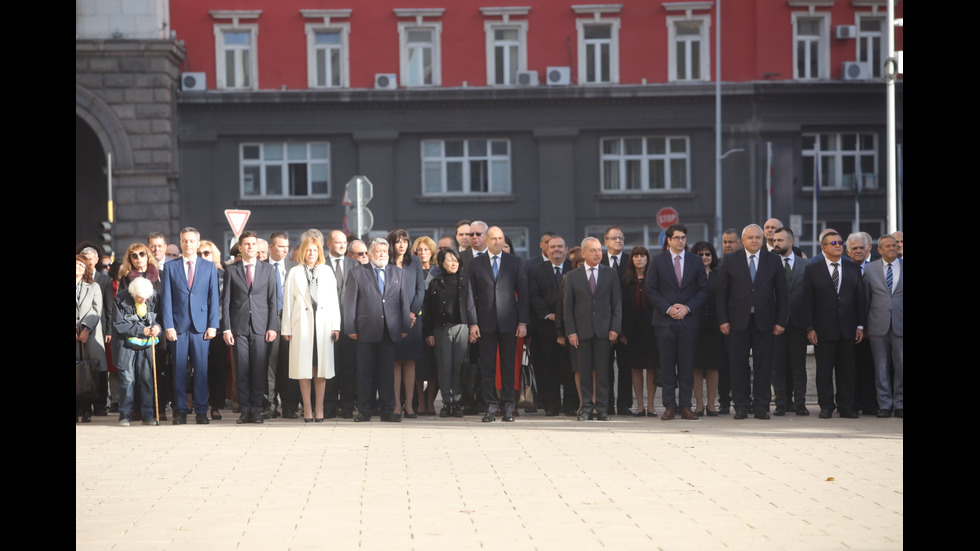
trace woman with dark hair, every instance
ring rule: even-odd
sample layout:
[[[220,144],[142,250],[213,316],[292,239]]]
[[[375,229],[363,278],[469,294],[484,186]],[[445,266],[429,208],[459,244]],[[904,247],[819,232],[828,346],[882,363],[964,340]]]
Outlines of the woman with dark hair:
[[[76,254],[76,361],[83,359],[99,361],[99,372],[107,372],[103,333],[101,322],[103,310],[103,294],[101,288],[94,281],[94,267],[90,266],[85,256]],[[92,408],[92,399],[86,400],[76,400],[76,422],[80,414],[83,423],[91,422]]]
[[[118,273],[118,289],[126,289],[133,280],[140,277],[147,279],[153,286],[155,293],[159,295],[162,287],[162,283],[156,261],[145,244],[137,242],[130,245],[123,257]]]
[[[435,348],[436,363],[443,404],[439,417],[462,417],[464,409],[461,403],[463,384],[461,378],[462,365],[468,361],[468,321],[466,304],[468,295],[468,281],[466,275],[462,273],[459,255],[454,249],[444,249],[438,253],[437,263],[441,273],[429,283],[424,303],[423,328],[426,344]]]
[[[403,269],[404,296],[410,298],[410,327],[407,337],[396,345],[394,368],[394,384],[396,403],[395,412],[404,411],[403,417],[412,419],[418,417],[413,408],[413,402],[415,387],[415,362],[422,357],[422,324],[415,321],[421,314],[425,291],[425,279],[420,260],[411,253],[410,248],[411,241],[408,232],[402,229],[390,231],[387,237],[389,245],[389,263]],[[400,402],[402,385],[404,388],[404,402]]]
[[[694,244],[691,250],[693,254],[701,256],[708,278],[708,298],[698,312],[699,322],[698,344],[695,355],[694,382],[694,392],[696,403],[695,412],[699,415],[718,416],[718,411],[715,403],[719,378],[719,371],[724,364],[725,345],[723,337],[718,328],[716,308],[716,299],[718,283],[716,270],[719,260],[713,246],[709,242],[702,241]],[[707,404],[704,398],[704,381],[707,387]]]
[[[654,329],[651,324],[652,314],[652,306],[646,298],[645,287],[645,275],[650,262],[650,253],[645,247],[637,246],[631,249],[623,281],[623,330],[620,340],[626,363],[631,369],[632,382],[637,404],[633,417],[655,416],[654,410],[655,396],[659,379],[659,354],[657,350]],[[646,407],[644,407],[644,370],[647,394]]]

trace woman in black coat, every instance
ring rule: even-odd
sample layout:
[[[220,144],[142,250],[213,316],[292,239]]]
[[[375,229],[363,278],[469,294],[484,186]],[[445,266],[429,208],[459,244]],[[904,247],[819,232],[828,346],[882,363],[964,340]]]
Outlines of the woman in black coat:
[[[425,297],[422,320],[426,344],[434,347],[440,388],[443,402],[439,417],[463,417],[463,408],[461,403],[463,384],[461,375],[463,364],[468,362],[468,340],[469,334],[466,304],[468,293],[468,283],[466,275],[462,273],[459,254],[451,248],[439,252],[436,260],[441,273],[430,282]]]
[[[718,416],[718,411],[715,404],[720,371],[725,361],[725,341],[719,329],[716,310],[716,299],[718,283],[717,272],[719,261],[714,248],[709,242],[696,242],[691,249],[692,253],[701,257],[708,277],[708,298],[701,307],[698,313],[699,319],[699,332],[695,355],[694,382],[694,391],[696,406],[695,412],[699,415]],[[707,390],[707,403],[705,403],[704,388],[706,382]]]
[[[632,247],[624,276],[623,305],[623,330],[620,340],[624,358],[631,371],[633,388],[635,393],[637,405],[633,415],[637,417],[654,416],[655,395],[659,381],[659,354],[657,350],[654,329],[651,324],[652,314],[652,306],[646,298],[645,287],[645,275],[650,262],[649,252],[644,246]],[[644,388],[644,370],[647,396],[645,409],[643,396]]]

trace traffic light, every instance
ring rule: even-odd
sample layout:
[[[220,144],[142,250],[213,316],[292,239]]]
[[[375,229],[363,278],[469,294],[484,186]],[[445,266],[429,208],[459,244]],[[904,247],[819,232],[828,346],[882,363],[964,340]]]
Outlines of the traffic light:
[[[113,256],[112,245],[112,222],[106,221],[102,221],[100,224],[101,228],[100,233],[100,237],[102,244],[103,253],[110,256]]]

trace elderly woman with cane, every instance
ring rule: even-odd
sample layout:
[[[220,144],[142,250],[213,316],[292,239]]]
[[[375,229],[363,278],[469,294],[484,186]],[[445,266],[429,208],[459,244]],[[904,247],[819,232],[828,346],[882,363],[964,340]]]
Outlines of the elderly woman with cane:
[[[150,280],[139,276],[130,282],[128,287],[119,289],[115,299],[114,327],[123,341],[117,361],[120,381],[120,393],[119,426],[129,426],[134,402],[134,386],[138,387],[140,394],[139,405],[143,425],[159,425],[159,418],[155,415],[156,405],[156,377],[154,347],[158,341],[161,327],[157,320],[156,310],[158,297]],[[138,378],[138,385],[133,384]]]

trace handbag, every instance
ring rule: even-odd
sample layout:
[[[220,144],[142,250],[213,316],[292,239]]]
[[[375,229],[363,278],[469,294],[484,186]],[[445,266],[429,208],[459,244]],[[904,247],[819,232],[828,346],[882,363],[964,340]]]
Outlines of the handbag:
[[[76,361],[76,401],[92,401],[96,400],[98,392],[99,360],[88,358],[87,347],[79,341],[76,342],[81,351],[81,359]]]
[[[523,358],[520,375],[519,387],[517,401],[517,407],[531,409],[535,409],[535,400],[537,392],[533,366],[530,361],[527,347],[524,348]]]

